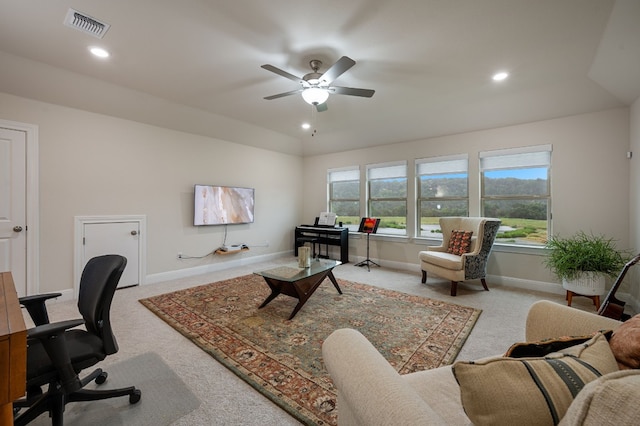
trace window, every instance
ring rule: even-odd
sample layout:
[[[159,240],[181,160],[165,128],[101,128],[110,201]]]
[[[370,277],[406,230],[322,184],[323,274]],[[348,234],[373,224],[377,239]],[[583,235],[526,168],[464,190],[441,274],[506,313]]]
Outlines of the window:
[[[500,218],[502,223],[497,242],[525,245],[545,245],[550,228],[551,194],[550,187],[551,145],[546,145],[508,150],[493,151],[480,153],[481,188],[481,206],[483,216]]]
[[[360,171],[358,166],[339,169],[332,169],[328,171],[328,211],[335,213],[338,217],[338,221],[342,222],[345,227],[352,231],[357,231],[360,219]]]
[[[417,226],[417,236],[442,238],[439,224],[439,218],[445,216],[468,216],[469,212],[468,189],[468,156],[466,155],[439,157],[416,160]]]
[[[406,235],[407,209],[407,162],[397,162],[395,163],[387,163],[367,166],[368,212],[368,216],[381,219],[377,234],[383,234]]]

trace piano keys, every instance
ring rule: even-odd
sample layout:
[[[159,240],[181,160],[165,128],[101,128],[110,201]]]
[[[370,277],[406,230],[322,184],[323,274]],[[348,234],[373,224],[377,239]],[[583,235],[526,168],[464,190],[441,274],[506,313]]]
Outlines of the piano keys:
[[[296,257],[298,254],[298,247],[304,245],[304,242],[300,242],[298,241],[300,237],[315,237],[320,248],[321,253],[324,245],[328,254],[328,246],[340,246],[340,261],[343,263],[348,263],[349,259],[348,234],[349,232],[348,228],[343,228],[331,226],[300,225],[295,228],[294,245],[294,253]]]

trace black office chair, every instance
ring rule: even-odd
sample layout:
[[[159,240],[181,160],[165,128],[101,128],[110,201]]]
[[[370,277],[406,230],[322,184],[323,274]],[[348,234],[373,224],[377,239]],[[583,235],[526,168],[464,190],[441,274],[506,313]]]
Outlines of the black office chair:
[[[25,425],[45,412],[49,412],[53,426],[62,426],[65,405],[70,402],[98,400],[129,395],[130,404],[136,404],[141,398],[141,391],[133,387],[104,390],[90,390],[82,388],[94,379],[97,384],[105,383],[108,374],[99,368],[80,380],[80,371],[96,364],[107,356],[118,352],[118,346],[112,331],[110,321],[110,307],[116,288],[127,262],[126,258],[118,255],[105,255],[90,259],[83,271],[80,283],[78,302],[78,308],[83,319],[69,320],[50,324],[45,301],[51,298],[60,296],[60,292],[20,298],[20,302],[28,311],[36,326],[28,331],[27,366],[27,393],[26,397],[14,403],[14,425]],[[74,328],[84,323],[86,330]],[[44,393],[41,388],[46,385],[47,389]]]

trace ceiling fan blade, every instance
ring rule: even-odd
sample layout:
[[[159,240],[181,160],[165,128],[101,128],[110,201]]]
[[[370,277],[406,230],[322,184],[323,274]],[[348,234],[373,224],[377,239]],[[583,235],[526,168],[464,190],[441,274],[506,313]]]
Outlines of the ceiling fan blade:
[[[296,82],[300,84],[304,84],[304,80],[299,77],[296,76],[285,71],[274,66],[269,64],[265,64],[260,67],[264,69],[272,72],[289,79]]]
[[[265,97],[263,98],[266,100],[271,100],[300,93],[304,90],[302,89],[296,89],[298,90],[293,90],[291,91],[278,94]]]
[[[321,104],[317,104],[316,107],[317,112],[323,112],[328,110],[328,107],[326,102],[325,102]]]
[[[368,98],[372,97],[376,90],[367,89],[353,88],[337,86],[330,86],[327,90],[332,93],[338,94],[355,96],[364,97],[368,97]]]
[[[320,82],[328,85],[349,69],[357,63],[352,59],[348,57],[343,56],[323,74],[320,78]]]

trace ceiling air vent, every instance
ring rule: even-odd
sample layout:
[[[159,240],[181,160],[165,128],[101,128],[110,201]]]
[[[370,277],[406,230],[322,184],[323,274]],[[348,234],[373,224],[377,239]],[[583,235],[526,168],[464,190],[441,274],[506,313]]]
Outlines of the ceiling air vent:
[[[65,18],[64,23],[67,26],[91,35],[101,40],[110,27],[110,25],[104,22],[99,21],[96,19],[73,9],[69,9]]]

